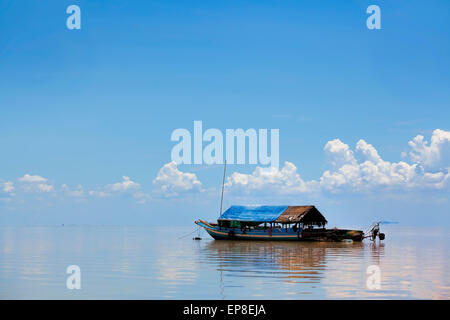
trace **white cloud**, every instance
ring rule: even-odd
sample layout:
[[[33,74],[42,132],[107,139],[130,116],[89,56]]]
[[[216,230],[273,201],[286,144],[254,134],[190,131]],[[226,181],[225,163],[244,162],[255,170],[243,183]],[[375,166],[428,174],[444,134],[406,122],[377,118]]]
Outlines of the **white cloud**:
[[[4,193],[8,193],[12,195],[14,192],[15,188],[13,182],[9,181],[7,181],[2,183],[1,182],[0,186],[2,190]]]
[[[164,165],[159,171],[156,177],[153,181],[154,184],[159,185],[162,191],[166,193],[175,193],[190,191],[202,191],[201,184],[197,177],[194,173],[183,172],[178,169],[176,163],[172,161]]]
[[[37,184],[37,189],[41,192],[53,192],[54,190],[53,186],[48,184]]]
[[[423,136],[418,135],[408,143],[410,149],[402,153],[401,160],[397,162],[384,160],[374,146],[363,140],[359,140],[353,148],[337,138],[326,143],[323,150],[330,164],[329,168],[323,172],[318,179],[305,181],[300,174],[296,166],[292,162],[286,161],[281,169],[256,167],[252,173],[245,173],[235,172],[228,176],[226,182],[227,188],[238,193],[247,194],[254,192],[264,197],[268,194],[281,195],[295,195],[308,193],[375,192],[382,191],[405,192],[409,190],[447,190],[450,186],[450,131],[435,129],[428,143]],[[122,181],[107,185],[97,190],[90,190],[87,194],[94,197],[104,198],[123,195],[134,198],[138,203],[146,203],[152,200],[154,195],[163,192],[165,196],[177,195],[183,193],[200,192],[205,197],[202,184],[194,173],[184,172],[179,169],[175,162],[170,162],[161,167],[152,183],[160,188],[152,193],[146,193],[141,189],[141,185],[127,176],[122,176]],[[36,193],[54,193],[59,192],[72,197],[83,197],[85,193],[81,184],[74,188],[70,188],[64,183],[59,191],[43,176],[26,174],[18,180],[17,187],[13,182],[0,180],[0,193],[5,193],[14,197],[17,190]]]
[[[411,160],[415,163],[423,164],[426,167],[434,170],[449,166],[450,158],[450,131],[446,131],[439,129],[433,131],[430,144],[426,141],[422,135],[417,135],[413,140],[408,143],[412,150],[409,153]]]
[[[117,192],[123,192],[128,190],[139,189],[140,187],[141,186],[137,183],[133,181],[128,177],[127,176],[123,176],[123,181],[109,185],[108,184],[108,188],[112,191]]]
[[[287,193],[297,193],[306,192],[314,190],[317,183],[313,181],[309,182],[305,182],[297,172],[297,168],[293,163],[286,161],[284,165],[280,170],[274,167],[266,168],[256,167],[252,174],[246,174],[235,172],[229,177],[227,179],[226,187],[237,187],[241,190],[248,192],[256,190],[262,190],[266,192]]]
[[[54,188],[52,185],[47,183],[47,179],[38,175],[33,175],[25,174],[24,176],[18,179],[23,185],[22,185],[24,190],[28,192],[36,192],[40,193],[43,192],[45,193],[54,192]]]
[[[382,160],[377,151],[372,145],[361,139],[357,142],[356,147],[356,155],[358,159],[362,162],[367,161],[375,163],[382,161]]]
[[[31,183],[43,183],[47,181],[47,179],[37,175],[33,175],[25,174],[24,176],[18,179],[20,182]]]
[[[325,146],[324,149],[325,152],[333,166],[338,167],[349,164],[355,164],[356,162],[354,156],[353,151],[350,150],[349,146],[338,139],[333,139],[335,140],[328,141]]]
[[[320,179],[320,184],[323,189],[333,192],[337,192],[350,189],[356,191],[364,191],[382,188],[393,189],[420,189],[431,188],[438,189],[442,188],[447,184],[449,177],[449,165],[447,162],[447,168],[440,172],[426,172],[424,167],[417,163],[409,164],[403,161],[397,162],[389,162],[382,159],[375,148],[370,144],[363,140],[359,140],[356,146],[355,153],[359,161],[349,161],[332,171],[326,170]],[[338,160],[342,160],[342,156],[338,155]],[[347,145],[345,149],[350,150]],[[335,161],[332,157],[331,162]]]
[[[363,140],[358,141],[354,150],[337,138],[327,142],[323,150],[332,166],[330,170],[325,170],[319,180],[304,181],[299,174],[294,164],[287,161],[281,171],[274,168],[269,170],[257,167],[253,173],[247,174],[235,172],[227,179],[227,186],[246,192],[260,190],[284,194],[292,194],[318,191],[320,190],[335,193],[346,191],[351,192],[361,192],[383,190],[395,190],[400,191],[430,189],[441,189],[450,185],[450,162],[446,152],[450,138],[450,133],[439,129],[433,132],[430,145],[423,141],[423,137],[419,136],[409,143],[412,149],[410,153],[413,163],[408,163],[404,161],[390,162],[382,159],[375,147]],[[432,166],[436,171],[426,171]]]
[[[132,181],[130,177],[126,176],[122,176],[123,181],[108,185],[101,190],[97,191],[95,190],[91,190],[87,193],[91,196],[102,198],[106,198],[122,194],[132,195],[139,203],[145,203],[150,200],[150,196],[140,191],[141,187],[139,183]]]

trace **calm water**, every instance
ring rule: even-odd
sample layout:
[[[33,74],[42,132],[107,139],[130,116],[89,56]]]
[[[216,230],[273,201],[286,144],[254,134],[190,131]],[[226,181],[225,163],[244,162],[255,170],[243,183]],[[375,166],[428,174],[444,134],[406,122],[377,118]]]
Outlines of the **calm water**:
[[[383,244],[374,244],[369,241],[362,243],[314,243],[215,241],[203,232],[201,241],[192,241],[192,235],[179,240],[178,237],[192,231],[194,227],[182,228],[130,227],[68,227],[0,228],[0,299],[176,299],[311,299],[358,298],[407,299],[411,298],[450,299],[449,254],[450,237],[447,229],[417,229],[390,226],[382,228],[388,237]],[[66,267],[74,264],[81,268],[81,290],[67,290],[66,285]],[[366,286],[366,268],[370,265],[379,265],[381,272],[381,290],[368,290]]]

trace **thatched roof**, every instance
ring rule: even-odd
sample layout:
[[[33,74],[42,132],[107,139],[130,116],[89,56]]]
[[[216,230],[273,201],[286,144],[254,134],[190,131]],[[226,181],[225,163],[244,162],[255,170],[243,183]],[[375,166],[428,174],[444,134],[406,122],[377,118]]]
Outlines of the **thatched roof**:
[[[275,222],[282,223],[298,223],[320,225],[324,225],[328,222],[323,215],[313,206],[289,206],[276,220]]]

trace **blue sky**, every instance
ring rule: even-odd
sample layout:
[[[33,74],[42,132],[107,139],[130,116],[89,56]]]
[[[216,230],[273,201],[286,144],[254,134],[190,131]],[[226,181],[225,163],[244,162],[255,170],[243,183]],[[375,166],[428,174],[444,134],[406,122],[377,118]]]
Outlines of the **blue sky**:
[[[379,218],[415,225],[422,223],[423,207],[434,213],[426,223],[434,225],[449,224],[448,133],[450,129],[449,53],[450,23],[448,1],[344,1],[145,1],[140,2],[106,1],[21,1],[4,0],[0,4],[0,188],[0,224],[44,225],[49,224],[189,224],[197,218],[213,219],[217,216],[222,166],[181,165],[177,168],[164,167],[187,186],[173,185],[173,181],[154,182],[161,169],[171,161],[170,152],[175,143],[169,140],[175,128],[193,129],[193,120],[202,120],[205,128],[280,128],[280,164],[289,161],[296,169],[274,174],[278,180],[262,184],[260,189],[238,183],[232,176],[235,171],[254,181],[255,165],[231,165],[228,169],[229,186],[225,195],[225,205],[270,203],[287,204],[314,203],[336,225],[367,224]],[[398,182],[390,172],[386,183],[367,179],[362,184],[348,175],[338,176],[340,166],[332,166],[333,159],[345,153],[345,144],[354,155],[372,149],[362,144],[356,145],[361,139],[375,149],[389,168],[404,160],[415,175]],[[68,30],[66,8],[72,4],[81,6],[82,30]],[[381,30],[368,30],[366,9],[372,3],[381,7]],[[421,134],[429,149],[420,148],[425,144],[407,144]],[[308,181],[305,188],[290,188],[292,180],[295,186]],[[320,180],[328,170],[334,180]],[[358,173],[364,170],[352,161],[347,159]],[[337,187],[335,181],[342,178],[346,181]]]

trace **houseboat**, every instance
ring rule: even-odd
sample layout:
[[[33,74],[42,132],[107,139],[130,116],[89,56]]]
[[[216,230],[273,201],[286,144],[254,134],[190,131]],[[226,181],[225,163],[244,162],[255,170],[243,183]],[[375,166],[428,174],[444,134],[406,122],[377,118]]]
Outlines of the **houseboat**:
[[[374,241],[377,236],[383,241],[385,235],[379,232],[379,223],[372,228],[369,235],[365,236],[364,232],[360,230],[334,229],[326,229],[327,220],[316,207],[312,205],[306,206],[232,206],[225,211],[219,218],[216,223],[210,223],[203,220],[194,221],[198,226],[203,227],[210,236],[216,240],[271,240],[294,241],[361,241],[365,238],[370,236]]]

